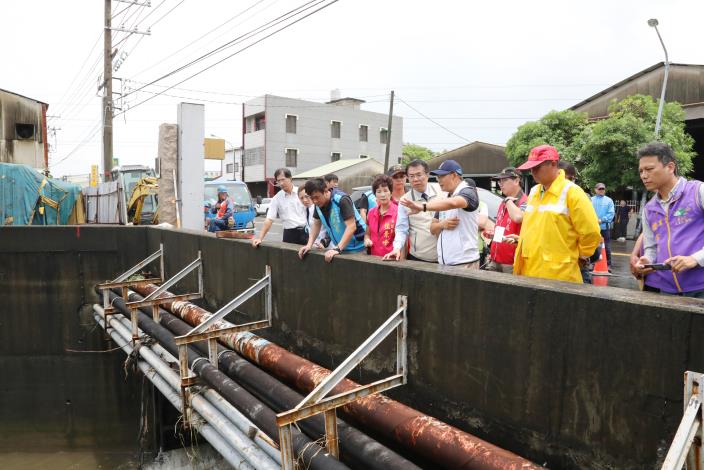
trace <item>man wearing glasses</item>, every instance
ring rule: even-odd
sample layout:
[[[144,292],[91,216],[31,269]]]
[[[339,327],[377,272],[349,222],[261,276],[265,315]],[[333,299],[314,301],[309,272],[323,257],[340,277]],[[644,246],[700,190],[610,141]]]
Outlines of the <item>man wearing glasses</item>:
[[[408,243],[408,254],[407,259],[434,263],[438,262],[437,243],[437,236],[431,233],[430,228],[434,215],[428,211],[410,215],[406,207],[399,205],[392,251],[384,256],[382,260],[400,260]],[[429,166],[424,160],[413,160],[407,165],[405,173],[410,182],[412,189],[404,195],[407,200],[426,202],[447,197],[437,183],[429,183]]]
[[[613,200],[604,194],[606,189],[604,183],[597,183],[595,186],[595,194],[591,199],[592,204],[599,220],[601,235],[604,240],[608,267],[610,272],[612,266],[612,262],[610,242],[610,233],[615,213],[615,209]]]
[[[292,243],[304,245],[308,242],[308,235],[306,231],[307,215],[305,206],[301,202],[298,196],[298,188],[293,185],[291,177],[291,171],[287,168],[280,168],[275,171],[274,176],[277,185],[281,189],[272,199],[263,225],[259,236],[252,239],[252,246],[256,248],[260,245],[272,225],[274,220],[278,218],[282,220],[283,228],[283,242]]]

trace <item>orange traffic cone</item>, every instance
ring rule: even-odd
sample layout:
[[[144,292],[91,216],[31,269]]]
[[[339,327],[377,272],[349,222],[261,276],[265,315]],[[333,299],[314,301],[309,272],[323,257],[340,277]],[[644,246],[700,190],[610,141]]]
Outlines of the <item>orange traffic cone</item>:
[[[600,246],[600,255],[599,260],[595,263],[594,268],[592,272],[592,281],[593,285],[604,286],[608,285],[608,278],[611,274],[608,270],[607,260],[604,242],[603,237]]]

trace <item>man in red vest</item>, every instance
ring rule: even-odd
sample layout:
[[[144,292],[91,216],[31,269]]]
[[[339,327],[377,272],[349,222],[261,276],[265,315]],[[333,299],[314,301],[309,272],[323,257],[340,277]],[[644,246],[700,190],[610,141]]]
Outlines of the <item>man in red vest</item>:
[[[516,169],[511,166],[502,170],[503,171],[492,179],[497,181],[505,198],[498,208],[496,222],[493,228],[487,228],[484,235],[492,240],[490,251],[490,261],[487,266],[487,270],[512,274],[516,243],[515,238],[507,236],[520,234],[521,224],[526,206],[527,197],[520,188],[520,175]]]

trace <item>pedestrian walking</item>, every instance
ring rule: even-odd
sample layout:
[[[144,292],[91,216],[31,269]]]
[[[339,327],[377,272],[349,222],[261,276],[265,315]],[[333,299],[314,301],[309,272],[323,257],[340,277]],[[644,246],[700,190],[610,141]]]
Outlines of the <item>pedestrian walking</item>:
[[[616,210],[615,219],[615,236],[618,242],[626,242],[627,233],[627,229],[630,215],[630,209],[627,205],[626,200],[620,200],[619,205]]]
[[[604,243],[606,253],[608,269],[610,273],[612,267],[611,248],[610,244],[612,224],[614,218],[615,212],[614,204],[612,199],[606,195],[606,187],[604,183],[597,183],[594,188],[595,194],[591,199],[592,204],[597,215],[600,225],[600,230]]]

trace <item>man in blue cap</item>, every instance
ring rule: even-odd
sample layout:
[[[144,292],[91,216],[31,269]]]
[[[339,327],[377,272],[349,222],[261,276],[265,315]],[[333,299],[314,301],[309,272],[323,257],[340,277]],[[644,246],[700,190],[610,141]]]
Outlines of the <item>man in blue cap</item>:
[[[400,202],[412,214],[423,212],[435,212],[430,231],[438,237],[437,245],[438,263],[447,265],[462,266],[472,269],[479,269],[478,230],[477,209],[479,205],[479,199],[476,186],[467,184],[462,177],[462,168],[455,160],[446,160],[438,168],[429,173],[438,177],[439,186],[449,195],[444,199],[437,199],[426,202],[410,200],[404,197]]]
[[[223,186],[219,186],[217,189],[218,193],[218,202],[211,208],[211,212],[216,213],[216,217],[210,221],[208,229],[209,232],[215,232],[223,230],[227,230],[230,226],[230,221],[233,217],[234,205],[228,196],[227,188]]]

